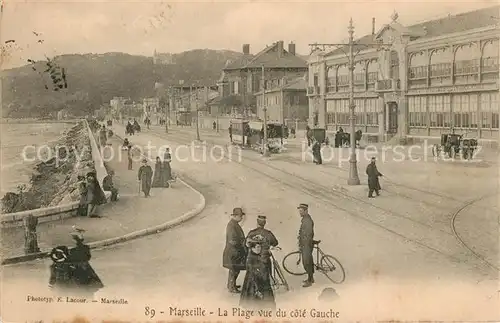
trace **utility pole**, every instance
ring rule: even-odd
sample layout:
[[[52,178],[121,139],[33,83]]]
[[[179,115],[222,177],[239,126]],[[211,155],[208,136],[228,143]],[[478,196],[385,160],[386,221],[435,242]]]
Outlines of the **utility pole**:
[[[354,46],[389,46],[393,44],[385,44],[380,42],[374,43],[368,43],[358,44],[354,42],[354,30],[353,21],[351,17],[348,28],[349,40],[347,44],[343,43],[333,44],[309,44],[312,51],[321,47],[324,50],[331,47],[341,48],[347,46],[349,47],[349,54],[344,53],[348,57],[349,73],[350,77],[349,84],[349,90],[350,128],[350,142],[349,177],[347,181],[347,185],[360,185],[360,181],[358,171],[357,164],[355,132],[355,108],[356,106],[354,100],[354,75],[355,63],[354,61],[355,57],[361,50],[354,53]]]
[[[262,101],[264,116],[263,115],[264,120],[263,121],[264,135],[262,145],[263,156],[266,157],[268,156],[267,145],[267,108],[265,100],[265,93],[266,89],[265,82],[265,69],[263,64],[262,66],[262,83],[263,87],[262,94]]]
[[[168,101],[166,102],[165,109],[165,132],[168,133],[168,126],[169,114],[170,104],[172,96],[172,88],[173,87],[169,86],[168,93]]]

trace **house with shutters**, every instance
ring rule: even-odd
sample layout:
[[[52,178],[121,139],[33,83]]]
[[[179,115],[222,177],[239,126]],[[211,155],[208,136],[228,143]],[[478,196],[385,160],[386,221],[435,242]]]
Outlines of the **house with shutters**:
[[[399,21],[397,13],[376,32],[374,18],[372,33],[355,40],[354,80],[355,128],[369,134],[373,139],[386,140],[394,136],[414,139],[439,139],[441,134],[456,133],[479,139],[484,143],[497,144],[499,139],[499,33],[499,5],[406,26]],[[319,127],[324,127],[333,132],[341,127],[349,132],[349,103],[350,81],[347,48],[329,51],[319,51],[313,54],[309,62],[309,77],[308,92],[310,112],[309,117],[311,124],[317,119]]]
[[[250,44],[243,44],[243,55],[240,59],[227,63],[217,84],[219,93],[219,97],[210,102],[210,110],[212,115],[252,116],[256,116],[257,112],[255,93],[259,92],[264,88],[270,89],[279,86],[284,78],[295,78],[304,76],[308,70],[307,61],[302,57],[296,54],[295,45],[292,41],[285,50],[284,46],[284,41],[280,40],[262,50],[256,54],[250,54]],[[262,71],[264,66],[264,80]]]

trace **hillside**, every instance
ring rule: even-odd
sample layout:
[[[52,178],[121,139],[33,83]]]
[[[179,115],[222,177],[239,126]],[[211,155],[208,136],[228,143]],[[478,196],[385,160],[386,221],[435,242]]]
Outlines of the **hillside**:
[[[197,81],[202,85],[215,85],[227,60],[237,60],[242,54],[230,51],[221,51],[205,49],[174,54],[175,65],[154,65],[151,57],[137,56],[121,53],[89,54],[81,55],[77,54],[57,56],[54,61],[57,65],[65,69],[67,84],[67,88],[57,92],[53,91],[49,76],[39,72],[44,72],[46,62],[38,62],[34,65],[35,71],[31,65],[4,71],[2,72],[3,90],[3,102],[2,117],[39,117],[48,115],[66,107],[75,115],[85,115],[107,103],[115,96],[124,96],[136,101],[155,94],[154,86],[156,82],[161,82],[167,85],[177,85],[180,80],[184,80],[184,84],[188,85]],[[49,90],[44,87],[48,84]]]

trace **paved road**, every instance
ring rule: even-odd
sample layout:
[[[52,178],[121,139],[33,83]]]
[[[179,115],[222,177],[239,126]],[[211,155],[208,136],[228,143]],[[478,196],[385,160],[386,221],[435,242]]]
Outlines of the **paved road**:
[[[276,179],[287,180],[282,172],[248,160],[252,169],[227,160],[215,161],[208,159],[204,162],[173,162],[173,169],[206,195],[207,207],[200,217],[170,231],[93,253],[92,264],[107,286],[99,294],[127,298],[132,304],[126,308],[116,305],[111,307],[109,316],[127,314],[128,318],[144,318],[144,306],[148,305],[157,308],[158,319],[167,318],[158,314],[160,310],[168,311],[168,306],[202,304],[211,309],[237,306],[238,297],[225,292],[226,272],[221,266],[225,227],[231,207],[243,205],[248,215],[243,225],[245,232],[253,228],[256,216],[262,213],[268,216],[268,226],[277,236],[284,251],[279,257],[295,249],[299,218],[296,207],[299,202],[309,203],[316,226],[316,237],[321,240],[323,249],[339,258],[348,272],[345,284],[336,287],[343,300],[338,304],[344,319],[385,319],[389,317],[401,319],[498,319],[497,300],[498,274],[468,253],[457,243],[453,244],[446,233],[439,234],[427,226],[406,224],[400,230],[394,223],[402,223],[399,217],[385,215],[374,209],[358,214],[367,207],[358,204],[357,210],[342,211],[325,200],[331,199],[338,203],[339,196],[320,194],[317,198],[306,194],[299,179],[289,185],[280,184]],[[26,294],[19,286],[30,286],[30,291],[45,295],[48,261],[40,261],[27,264],[5,267],[3,296],[13,300],[12,307],[24,305]],[[304,290],[300,285],[301,277],[288,277],[293,290],[288,293],[277,293],[277,303],[281,308],[299,304],[305,308],[312,307],[322,288],[329,286],[326,279],[317,274],[317,282],[313,288]],[[166,143],[165,139],[143,133],[132,138],[133,143],[144,144],[150,141],[158,147]],[[80,313],[93,314],[107,307],[79,307]],[[16,321],[17,313],[9,307],[4,309],[7,320]],[[431,237],[434,241],[419,241],[416,237],[420,234],[424,236],[433,231]],[[436,249],[441,237],[446,237],[446,244]],[[367,221],[371,214],[377,221]],[[407,237],[412,227],[414,236]],[[173,147],[177,147],[173,141],[167,141]],[[386,225],[392,225],[389,232]]]

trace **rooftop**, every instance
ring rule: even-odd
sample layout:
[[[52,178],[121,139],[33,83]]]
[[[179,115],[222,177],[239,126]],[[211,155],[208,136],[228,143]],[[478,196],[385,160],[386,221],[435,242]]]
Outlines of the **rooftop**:
[[[419,39],[431,38],[464,31],[495,25],[500,21],[499,16],[500,6],[493,6],[468,12],[448,16],[443,18],[432,20],[417,24],[408,26],[405,29],[420,35]],[[370,34],[362,37],[354,41],[358,44],[365,44],[376,43],[375,36]],[[333,50],[325,55],[336,55],[349,52],[347,45],[346,47]],[[361,49],[372,48],[376,45],[355,45],[353,50],[357,51]],[[388,26],[390,25],[385,25],[382,30]]]
[[[307,62],[302,58],[289,52],[283,48],[281,53],[279,52],[278,41],[272,45],[267,47],[260,52],[254,55],[250,54],[245,55],[239,59],[227,65],[223,70],[228,70],[250,68],[260,68],[263,66],[267,68],[302,68],[307,69]]]

